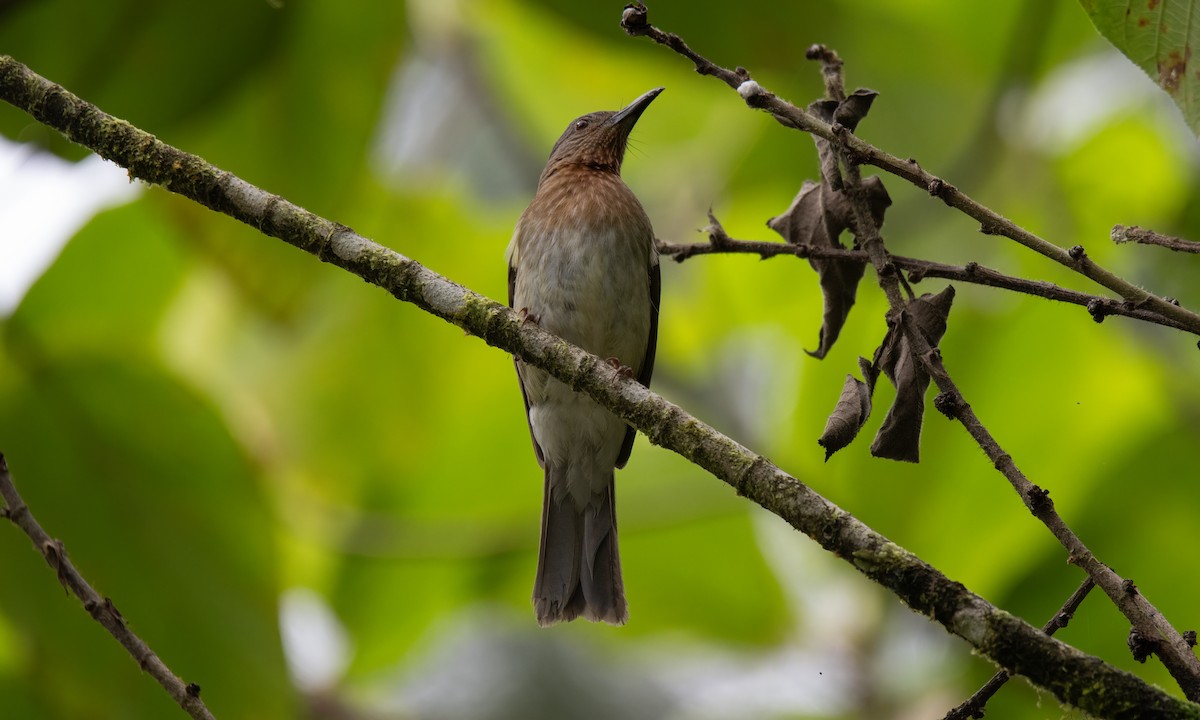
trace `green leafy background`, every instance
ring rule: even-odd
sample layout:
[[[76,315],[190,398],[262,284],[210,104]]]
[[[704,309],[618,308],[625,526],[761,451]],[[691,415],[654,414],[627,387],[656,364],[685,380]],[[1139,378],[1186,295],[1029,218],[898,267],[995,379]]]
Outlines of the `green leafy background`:
[[[231,220],[151,187],[133,203],[101,213],[76,235],[0,328],[0,442],[26,500],[83,571],[221,718],[339,717],[347,709],[382,717],[585,717],[584,705],[614,717],[720,717],[702,703],[680,703],[719,677],[782,664],[765,694],[808,687],[803,703],[752,705],[765,691],[731,681],[748,717],[939,717],[991,674],[986,662],[700,470],[642,439],[618,481],[622,548],[632,621],[622,630],[581,624],[538,631],[529,606],[541,490],[510,359],[444,323]],[[0,49],[108,111],[495,298],[504,298],[504,248],[548,148],[571,117],[621,105],[654,85],[668,88],[639,124],[625,172],[664,240],[695,241],[710,205],[733,237],[774,239],[765,225],[817,171],[813,143],[756,112],[672,53],[619,31],[620,4],[519,0],[313,3],[48,0],[0,5]],[[1058,3],[869,2],[713,5],[661,0],[650,18],[724,66],[746,65],[763,84],[801,105],[821,94],[819,74],[802,53],[814,41],[835,47],[847,61],[848,81],[882,93],[859,134],[932,170],[1026,227],[1192,307],[1200,306],[1195,259],[1107,241],[1115,222],[1200,238],[1194,146],[1180,138],[1178,114],[1135,84],[1115,91],[1130,102],[1071,132],[1032,109],[1056,106],[1055,81],[1110,51],[1079,8]],[[846,374],[882,340],[884,304],[868,276],[839,342],[822,362],[807,357],[821,324],[821,292],[806,262],[711,256],[666,266],[656,389],[776,462],[877,529],[1007,610],[1041,625],[1082,578],[958,426],[928,417],[919,467],[872,459],[864,437],[826,463],[816,442]],[[1195,452],[1200,404],[1195,339],[1114,317],[1098,326],[1079,308],[962,285],[942,347],[950,370],[992,432],[1103,560],[1134,581],[1174,623],[1193,629],[1200,582],[1189,557],[1200,540]],[[166,718],[180,713],[58,585],[28,541],[11,528],[0,536],[0,690],[6,718]],[[976,227],[917,189],[887,178],[894,202],[883,232],[895,253],[991,266],[1096,292],[1087,282]],[[297,587],[320,594],[348,635],[348,663],[327,687],[298,690],[289,677],[279,630],[280,596]],[[1128,624],[1097,593],[1061,637],[1167,688],[1172,681],[1154,661],[1139,667],[1124,647]],[[378,153],[399,73],[427,95],[400,94],[426,138],[400,168]],[[988,709],[998,717],[1074,717],[1045,695],[1014,682]],[[77,160],[84,154],[9,106],[0,107],[0,132]],[[450,700],[490,682],[506,690],[467,708]],[[881,384],[865,433],[874,433],[893,390]],[[427,94],[454,81],[468,89],[462,96]],[[481,676],[462,673],[494,651]]]

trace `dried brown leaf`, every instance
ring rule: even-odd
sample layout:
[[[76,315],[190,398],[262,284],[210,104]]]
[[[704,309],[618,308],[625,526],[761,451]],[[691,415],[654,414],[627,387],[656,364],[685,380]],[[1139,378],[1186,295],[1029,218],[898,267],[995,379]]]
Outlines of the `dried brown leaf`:
[[[838,123],[853,133],[859,124],[866,116],[878,93],[870,89],[859,88],[841,101],[826,99],[814,101],[808,105],[807,112],[826,123]],[[814,134],[813,138],[818,154],[822,177],[831,189],[842,191],[844,183],[840,170],[838,154],[833,144],[826,139]]]
[[[769,221],[768,225],[792,244],[823,248],[845,248],[838,238],[845,229],[853,227],[853,209],[844,193],[831,189],[828,185],[805,181],[788,210]],[[857,286],[865,271],[865,261],[809,258],[809,263],[818,273],[824,299],[823,320],[817,349],[807,353],[819,359],[825,357],[837,338],[856,299]],[[878,227],[882,224],[884,212],[891,202],[881,180],[873,176],[863,181],[862,188]]]
[[[867,114],[874,100],[878,96],[878,92],[864,88],[858,88],[838,104],[833,113],[833,120],[842,125],[852,132],[856,130],[857,126]]]
[[[843,186],[843,180],[840,172],[838,157],[833,145],[828,140],[816,135],[812,135],[817,151],[822,177],[827,185],[834,190],[841,190]],[[837,100],[818,100],[809,104],[807,108],[808,112],[824,122],[832,123],[839,104]]]
[[[841,395],[833,411],[828,418],[823,432],[817,443],[825,449],[826,461],[837,451],[848,445],[857,435],[870,415],[871,407],[871,389],[866,382],[857,379],[852,374],[847,374]]]
[[[885,374],[896,388],[896,396],[871,446],[872,456],[910,462],[919,462],[919,444],[924,412],[924,395],[930,383],[930,378],[913,353],[899,319],[889,321],[889,330],[875,355],[874,366]],[[910,302],[904,312],[909,313],[930,344],[935,348],[946,330],[948,316],[955,293],[953,286],[948,286],[936,295],[926,294]]]

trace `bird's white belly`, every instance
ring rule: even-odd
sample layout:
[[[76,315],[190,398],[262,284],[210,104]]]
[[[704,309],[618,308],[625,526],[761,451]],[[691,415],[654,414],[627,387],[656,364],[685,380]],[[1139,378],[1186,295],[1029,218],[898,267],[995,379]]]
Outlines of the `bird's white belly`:
[[[644,357],[650,327],[649,248],[638,251],[622,246],[634,243],[609,231],[605,233],[589,233],[589,237],[575,243],[556,238],[547,242],[544,252],[525,254],[527,260],[537,257],[537,266],[527,261],[521,268],[514,294],[514,308],[525,310],[545,329],[604,358],[616,357],[625,365],[637,370]]]
[[[514,290],[513,307],[524,311],[543,328],[605,359],[614,358],[637,373],[642,367],[649,337],[651,317],[649,279],[650,247],[632,248],[633,240],[610,231],[606,234],[593,232],[581,242],[565,242],[562,237],[552,238],[539,253],[523,252],[521,269]],[[547,462],[557,465],[567,461],[595,463],[597,472],[572,473],[572,478],[606,477],[617,459],[626,429],[625,423],[584,395],[575,392],[540,369],[521,364],[521,372],[530,406],[530,423]],[[571,488],[570,495],[580,499],[604,488]]]

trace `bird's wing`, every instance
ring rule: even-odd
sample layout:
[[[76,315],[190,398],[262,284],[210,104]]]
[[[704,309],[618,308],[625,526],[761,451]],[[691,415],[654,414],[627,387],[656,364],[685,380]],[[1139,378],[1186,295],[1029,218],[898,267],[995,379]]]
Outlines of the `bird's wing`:
[[[544,466],[543,452],[534,434],[529,416],[530,404],[521,373],[521,364],[514,356],[514,365],[516,369],[523,399],[531,438],[539,466]],[[517,272],[516,266],[510,261],[508,271],[508,301],[509,307],[515,309],[514,302]]]
[[[638,382],[649,388],[655,361],[661,290],[661,272],[658,258],[654,257],[649,273],[650,307],[650,319],[649,334],[644,358],[638,374]],[[624,438],[616,464],[616,468],[623,468],[630,456],[636,433],[634,427],[629,427]]]

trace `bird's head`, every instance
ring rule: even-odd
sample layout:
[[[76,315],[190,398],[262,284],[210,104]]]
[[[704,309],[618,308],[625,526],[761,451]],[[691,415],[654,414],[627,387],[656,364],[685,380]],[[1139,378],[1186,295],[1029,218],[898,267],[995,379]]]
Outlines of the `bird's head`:
[[[542,178],[561,167],[574,165],[590,167],[599,170],[619,173],[630,132],[646,108],[663,91],[661,87],[646,92],[620,111],[606,111],[594,112],[575,119],[569,124],[552,149]]]

